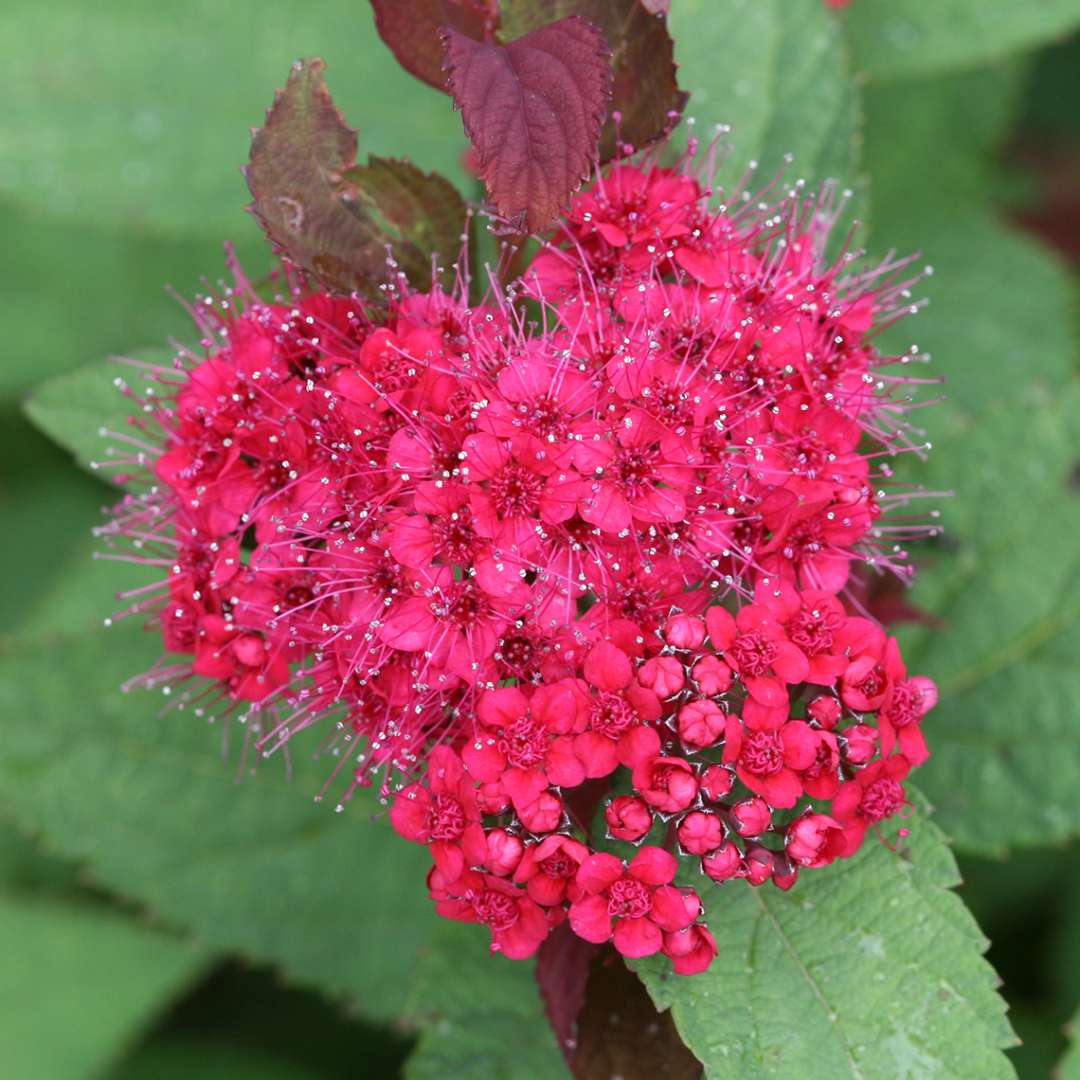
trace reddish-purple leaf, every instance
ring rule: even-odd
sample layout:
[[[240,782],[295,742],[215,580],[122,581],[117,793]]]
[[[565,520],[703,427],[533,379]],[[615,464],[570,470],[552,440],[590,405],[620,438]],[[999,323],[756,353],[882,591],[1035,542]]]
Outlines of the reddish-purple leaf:
[[[602,32],[582,18],[573,16],[537,29],[505,46],[477,42],[449,28],[444,35],[451,94],[462,112],[465,130],[478,155],[481,175],[496,209],[520,228],[537,232],[550,225],[588,174],[596,154],[612,77]]]
[[[245,172],[253,198],[252,212],[276,246],[290,259],[334,291],[374,293],[395,272],[388,264],[387,246],[391,246],[396,264],[416,285],[431,286],[431,256],[437,252],[452,262],[460,250],[465,221],[465,205],[452,185],[440,176],[425,174],[409,163],[375,158],[364,166],[354,165],[358,139],[332,102],[323,77],[324,63],[316,58],[295,64],[285,89],[278,92],[263,127],[254,133],[250,162]]]
[[[499,0],[371,0],[378,33],[404,68],[419,79],[440,90],[446,91],[446,74],[443,67],[444,57],[440,33],[443,28],[449,28],[477,41],[491,41],[499,19]]]
[[[535,975],[548,1019],[556,1036],[556,1040],[568,1064],[572,1066],[577,1042],[577,1020],[585,1001],[586,987],[591,962],[598,947],[572,933],[568,921],[563,921],[545,940],[538,951]]]
[[[586,987],[585,1003],[578,1016],[577,1044],[570,1066],[576,1080],[606,1080],[618,1076],[699,1080],[704,1074],[703,1067],[682,1041],[669,1011],[658,1012],[643,984],[610,945],[605,945],[592,957]]]
[[[689,96],[678,88],[673,42],[666,25],[666,0],[503,0],[503,28],[508,35],[524,34],[554,19],[576,14],[589,20],[601,29],[612,52],[613,81],[611,111],[620,115],[618,126],[609,118],[601,137],[601,161],[614,157],[620,142],[639,149],[664,136],[676,123]]]

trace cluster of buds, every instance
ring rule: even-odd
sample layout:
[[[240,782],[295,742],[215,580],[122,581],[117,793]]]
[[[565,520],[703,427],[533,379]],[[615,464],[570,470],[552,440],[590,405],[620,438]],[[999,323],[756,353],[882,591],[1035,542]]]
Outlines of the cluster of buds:
[[[591,941],[610,934],[629,956],[663,947],[680,970],[695,970],[712,954],[695,894],[673,884],[675,848],[700,858],[709,877],[792,882],[798,870],[853,851],[866,828],[902,807],[902,774],[927,754],[917,723],[934,697],[926,681],[906,680],[894,642],[855,609],[852,572],[910,574],[902,539],[934,527],[883,516],[922,493],[894,481],[887,459],[924,448],[904,421],[912,378],[871,344],[874,332],[911,308],[901,260],[859,269],[854,252],[826,256],[842,202],[833,188],[809,197],[798,184],[769,201],[736,190],[721,206],[690,155],[674,168],[620,161],[577,197],[559,229],[509,288],[471,306],[463,269],[454,290],[420,293],[393,282],[382,303],[326,294],[286,271],[287,297],[264,301],[243,278],[194,308],[202,345],[163,369],[141,364],[151,392],[125,391],[140,408],[111,463],[134,482],[100,535],[135,561],[162,568],[160,583],[132,591],[125,614],[148,613],[167,654],[139,683],[167,688],[178,707],[243,717],[260,751],[269,754],[307,727],[321,727],[348,788],[378,782],[400,832],[433,845],[432,892],[444,913],[485,920],[508,956],[530,952],[560,910]],[[628,865],[593,849],[565,794],[623,769],[635,789],[605,806],[610,836],[637,842],[667,821],[663,843],[646,845]]]

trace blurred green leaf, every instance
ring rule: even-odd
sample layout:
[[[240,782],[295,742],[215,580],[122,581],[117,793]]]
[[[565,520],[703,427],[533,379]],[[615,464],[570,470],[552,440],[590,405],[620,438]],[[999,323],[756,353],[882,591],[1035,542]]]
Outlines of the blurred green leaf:
[[[95,213],[93,224],[29,207],[18,207],[0,196],[0,235],[4,236],[6,257],[0,265],[0,305],[7,329],[0,351],[0,397],[7,398],[58,372],[67,371],[86,361],[129,349],[134,345],[163,342],[171,335],[192,336],[190,316],[165,290],[170,285],[185,297],[197,292],[203,275],[215,280],[222,274],[224,234],[208,236],[195,224],[181,236],[168,236],[153,228],[103,227]],[[269,265],[270,256],[251,220],[247,240],[239,250],[256,277]]]
[[[849,34],[857,71],[866,72],[874,81],[886,81],[977,66],[1065,35],[1080,22],[1080,7],[1075,0],[1040,0],[1035,5],[977,0],[858,0],[843,11],[841,18]]]
[[[931,306],[890,333],[888,341],[900,351],[912,337],[935,358],[930,373],[945,375],[947,400],[915,415],[928,429],[934,448],[927,464],[908,463],[902,474],[934,491],[955,491],[955,497],[938,500],[945,537],[935,545],[916,545],[915,556],[921,570],[913,602],[944,621],[944,628],[907,629],[902,636],[909,667],[932,675],[940,683],[941,699],[926,728],[933,756],[919,778],[938,811],[938,823],[965,850],[997,854],[1016,844],[1051,843],[1080,831],[1074,776],[1080,768],[1080,733],[1073,716],[1080,680],[1075,648],[1061,647],[1080,633],[1080,557],[1074,540],[1080,529],[1080,500],[1070,481],[1080,446],[1072,307],[1068,276],[1042,246],[1001,224],[986,204],[995,148],[1016,106],[1021,70],[1014,65],[1004,70],[976,72],[909,87],[913,121],[898,129],[895,119],[896,87],[870,88],[867,93],[866,159],[873,181],[874,247],[921,248],[936,273],[917,290],[929,295]]]
[[[533,973],[534,962],[511,961],[487,952],[486,929],[473,925],[448,922],[442,925],[417,965],[409,1012],[424,1024],[417,1045],[404,1070],[409,1080],[442,1080],[447,1077],[487,1077],[503,1080],[555,1080],[569,1076],[544,1012]]]
[[[103,479],[109,479],[116,470],[94,468],[95,464],[107,463],[111,456],[110,447],[121,449],[120,443],[110,435],[130,432],[128,418],[138,414],[138,407],[122,392],[121,384],[141,397],[161,390],[146,370],[115,360],[98,360],[65,374],[56,376],[39,384],[24,402],[24,411],[37,427],[74,455],[79,465],[97,473]],[[165,349],[142,349],[127,352],[125,356],[143,361],[165,365],[171,358]]]
[[[241,1080],[334,1080],[360,1072],[366,1076],[397,1076],[409,1042],[387,1029],[374,1028],[347,1016],[319,995],[283,985],[279,975],[267,969],[224,964],[161,1017],[149,1035],[108,1073],[108,1080]]]
[[[5,1021],[0,1027],[0,1055],[6,1075],[25,1080],[87,1077],[98,1074],[204,966],[204,956],[192,946],[141,924],[93,897],[80,895],[70,866],[44,855],[6,824],[0,825],[0,954],[0,1005]]]
[[[385,1019],[401,1014],[413,962],[437,922],[422,884],[427,862],[421,849],[401,841],[386,824],[365,822],[373,803],[357,797],[338,815],[330,805],[314,806],[310,800],[332,768],[333,760],[311,761],[312,743],[292,750],[293,782],[287,782],[281,758],[261,762],[257,776],[246,775],[257,758],[239,724],[231,729],[233,761],[221,760],[222,733],[188,711],[160,716],[154,698],[141,690],[125,696],[117,689],[123,680],[150,666],[158,647],[150,635],[126,626],[43,644],[10,645],[0,662],[0,705],[7,719],[0,774],[5,795],[19,821],[42,833],[56,848],[88,862],[99,882],[150,907],[168,922],[190,927],[202,943],[278,963],[297,981],[356,999],[366,1016]]]
[[[955,864],[938,829],[922,813],[912,822],[906,850],[897,855],[870,837],[858,856],[805,875],[792,892],[748,888],[741,882],[704,887],[703,898],[718,945],[718,956],[707,972],[689,979],[674,975],[666,958],[650,958],[635,965],[659,1009],[671,1008],[683,1040],[704,1063],[709,1080],[804,1077],[1008,1077],[1014,1074],[1001,1049],[1015,1042],[997,991],[995,974],[982,957],[988,944],[957,896],[949,890],[959,882]]]
[[[849,77],[845,44],[840,26],[818,2],[792,4],[783,0],[679,0],[671,9],[669,25],[676,44],[679,84],[691,94],[685,114],[698,120],[697,136],[706,142],[712,137],[714,124],[731,124],[732,153],[721,174],[727,182],[737,178],[751,159],[759,162],[758,181],[767,183],[783,165],[785,154],[795,155],[786,178],[804,177],[812,185],[832,176],[854,183],[859,102],[855,85]]]
[[[172,229],[186,235],[196,228],[226,238],[253,227],[241,210],[248,200],[239,166],[247,160],[251,127],[259,124],[297,56],[322,55],[335,73],[334,95],[345,114],[361,127],[365,147],[384,156],[413,155],[419,165],[463,178],[459,157],[465,145],[459,120],[444,97],[405,73],[377,37],[369,5],[336,0],[307,7],[281,0],[241,0],[227,5],[201,0],[164,9],[127,0],[107,0],[91,5],[69,0],[46,4],[12,0],[0,12],[0,40],[32,42],[33,48],[9,49],[6,74],[9,93],[0,127],[0,191],[34,206],[76,215],[93,206],[94,221]]]
[[[1067,1028],[1071,1041],[1070,1047],[1058,1065],[1056,1080],[1080,1080],[1080,1011],[1079,1009]]]

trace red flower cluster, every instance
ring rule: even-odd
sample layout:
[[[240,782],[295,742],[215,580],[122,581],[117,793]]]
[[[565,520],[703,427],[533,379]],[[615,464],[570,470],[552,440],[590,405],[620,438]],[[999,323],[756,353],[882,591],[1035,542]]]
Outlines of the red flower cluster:
[[[927,756],[918,722],[934,700],[928,680],[907,679],[894,642],[841,601],[854,561],[908,574],[899,538],[925,527],[880,524],[882,512],[913,497],[878,459],[917,448],[902,421],[907,383],[871,345],[871,331],[910,308],[899,262],[856,271],[849,253],[830,263],[824,253],[840,206],[831,188],[815,199],[794,190],[770,204],[736,195],[718,209],[689,158],[676,170],[619,163],[576,199],[556,240],[545,245],[515,286],[475,307],[456,294],[391,287],[383,305],[318,292],[288,276],[289,298],[265,303],[245,281],[196,307],[203,351],[181,354],[172,369],[146,369],[162,390],[143,397],[118,467],[151,463],[151,484],[126,496],[101,535],[134,544],[133,559],[163,568],[159,590],[137,590],[128,612],[152,612],[168,655],[142,682],[168,685],[180,706],[249,714],[259,749],[268,753],[308,726],[322,724],[354,787],[380,776],[385,794],[402,786],[391,816],[400,833],[433,847],[432,893],[444,914],[485,922],[507,955],[527,955],[562,910],[590,941],[610,936],[630,956],[663,949],[684,972],[707,964],[712,946],[693,892],[673,886],[674,862],[646,848],[626,866],[587,847],[564,793],[627,769],[634,789],[605,808],[611,836],[638,841],[659,817],[679,821],[666,843],[700,856],[709,876],[780,880],[854,849],[866,828],[901,807],[903,769]],[[832,814],[786,812],[836,796]],[[779,830],[788,839],[787,856],[759,840]],[[542,303],[541,326],[525,321],[525,299]]]
[[[863,617],[848,616],[834,595],[762,577],[754,600],[733,616],[722,606],[709,607],[705,617],[676,615],[653,636],[616,626],[621,644],[602,639],[583,655],[579,671],[532,686],[487,690],[479,698],[477,731],[454,747],[440,745],[433,750],[426,780],[408,786],[395,797],[390,818],[402,837],[430,846],[435,863],[428,885],[442,915],[487,923],[495,947],[511,956],[530,955],[563,918],[588,942],[607,942],[631,958],[663,951],[681,974],[701,971],[716,953],[697,892],[672,885],[679,864],[671,850],[693,857],[714,883],[736,878],[791,888],[801,868],[819,867],[856,852],[868,830],[907,806],[902,780],[927,757],[920,721],[936,700],[932,681],[907,677],[894,640]],[[628,862],[589,845],[597,835],[643,845]],[[608,780],[593,822],[581,816],[587,781]],[[629,791],[612,797],[610,780],[621,766],[629,772]]]

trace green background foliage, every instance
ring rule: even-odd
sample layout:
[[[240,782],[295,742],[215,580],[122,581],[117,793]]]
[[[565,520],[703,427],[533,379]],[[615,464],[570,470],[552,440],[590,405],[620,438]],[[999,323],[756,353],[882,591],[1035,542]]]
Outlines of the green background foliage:
[[[105,358],[187,335],[188,319],[165,285],[188,297],[222,272],[222,242],[230,239],[255,275],[269,264],[239,171],[250,135],[297,56],[323,55],[334,97],[360,136],[361,153],[402,154],[463,184],[461,123],[443,96],[409,77],[376,38],[366,4],[188,0],[172,5],[9,1],[0,13],[7,91],[0,123],[0,307],[0,518],[3,522],[0,742],[0,1056],[12,1076],[69,1077],[559,1077],[566,1072],[541,1010],[530,966],[487,957],[481,931],[435,920],[422,890],[423,857],[393,837],[376,802],[353,801],[341,815],[311,799],[331,766],[300,747],[290,780],[278,760],[242,767],[242,730],[229,735],[142,692],[120,694],[118,685],[153,659],[153,645],[132,628],[101,629],[113,592],[134,583],[129,569],[93,560],[89,529],[112,496],[101,479],[77,468],[100,454],[99,427],[124,417]],[[783,167],[812,184],[831,176],[853,190],[871,252],[919,250],[936,272],[918,288],[931,304],[888,335],[897,351],[916,341],[947,381],[946,400],[921,414],[935,448],[926,463],[898,462],[905,475],[956,495],[940,502],[944,536],[915,550],[923,570],[912,599],[941,622],[902,630],[912,666],[937,678],[943,696],[926,729],[935,755],[917,778],[928,799],[901,854],[872,844],[854,863],[805,877],[791,895],[727,885],[707,896],[722,953],[707,977],[679,981],[650,961],[638,966],[649,990],[714,1077],[1043,1077],[1061,1059],[1061,1077],[1080,1075],[1063,1029],[1080,1005],[1080,799],[1080,548],[1080,400],[1076,380],[1077,278],[1058,254],[1012,219],[1044,201],[1056,161],[1080,158],[1077,119],[1080,1],[860,0],[836,14],[817,0],[672,0],[671,29],[699,138],[731,124],[728,181],[755,159],[762,181]],[[1005,1020],[990,964],[1004,977]],[[1051,229],[1068,242],[1064,209]]]

